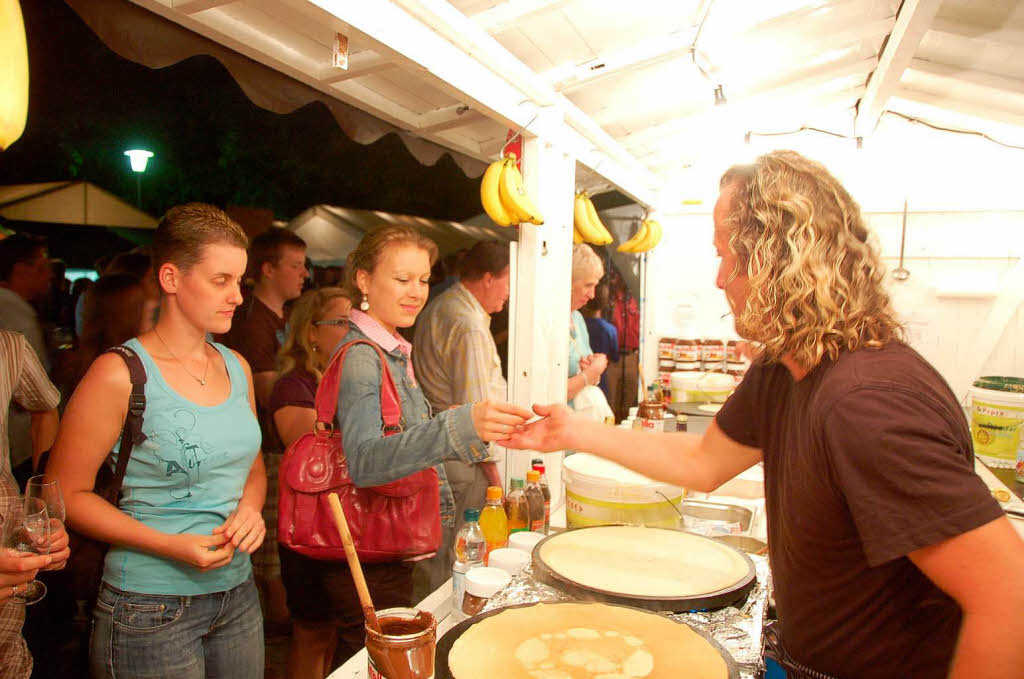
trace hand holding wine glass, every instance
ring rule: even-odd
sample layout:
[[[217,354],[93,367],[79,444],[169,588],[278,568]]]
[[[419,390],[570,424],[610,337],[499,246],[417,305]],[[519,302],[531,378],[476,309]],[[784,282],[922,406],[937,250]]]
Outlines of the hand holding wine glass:
[[[26,497],[20,502],[11,503],[0,536],[0,548],[14,552],[43,555],[48,554],[50,547],[50,522],[45,503],[39,498]],[[13,598],[26,604],[32,604],[42,599],[47,591],[45,585],[37,580],[32,580],[19,591],[15,588]]]
[[[53,558],[51,565],[47,566],[44,570],[59,570],[63,568],[70,554],[67,548],[68,538],[64,524],[66,516],[66,510],[60,485],[57,479],[49,480],[41,474],[30,478],[26,485],[25,498],[38,498],[45,503],[50,521],[49,553]]]

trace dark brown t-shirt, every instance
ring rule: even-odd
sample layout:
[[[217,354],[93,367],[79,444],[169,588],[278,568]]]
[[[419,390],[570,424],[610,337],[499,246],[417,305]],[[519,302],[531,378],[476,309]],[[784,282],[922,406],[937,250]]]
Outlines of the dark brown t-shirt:
[[[756,363],[716,417],[718,425],[734,441],[763,449],[769,544],[779,620],[786,649],[798,662],[839,677],[946,677],[962,619],[958,605],[923,575],[905,555],[993,521],[1003,514],[974,470],[971,438],[963,413],[946,382],[924,359],[904,344],[892,343],[882,348],[843,352],[835,362],[826,360],[798,383],[784,365]]]
[[[218,340],[239,352],[249,363],[253,373],[267,372],[276,370],[276,355],[284,339],[286,324],[285,318],[279,316],[253,294],[249,299],[238,308],[235,314],[230,331]]]

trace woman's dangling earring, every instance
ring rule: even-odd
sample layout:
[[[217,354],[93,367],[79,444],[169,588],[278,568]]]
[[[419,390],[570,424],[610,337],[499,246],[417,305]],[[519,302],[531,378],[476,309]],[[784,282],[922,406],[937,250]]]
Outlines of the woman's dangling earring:
[[[365,312],[369,310],[369,305],[368,300],[366,295],[364,294],[360,303],[359,307],[361,311]]]
[[[312,351],[315,353],[319,351],[319,345],[315,343],[313,343],[311,347]]]

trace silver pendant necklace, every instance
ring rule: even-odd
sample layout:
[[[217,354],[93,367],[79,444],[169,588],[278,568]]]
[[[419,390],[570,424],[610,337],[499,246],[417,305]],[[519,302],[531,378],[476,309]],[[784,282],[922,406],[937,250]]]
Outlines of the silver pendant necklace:
[[[168,352],[179,364],[185,372],[202,386],[205,387],[210,360],[208,355],[206,355],[206,361],[202,378],[197,377],[189,371],[185,365],[170,349],[154,327],[154,333]]]

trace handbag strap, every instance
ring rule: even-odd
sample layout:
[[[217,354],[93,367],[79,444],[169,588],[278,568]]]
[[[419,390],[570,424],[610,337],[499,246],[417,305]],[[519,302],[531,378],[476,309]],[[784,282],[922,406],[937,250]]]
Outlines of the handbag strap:
[[[324,372],[317,389],[315,400],[317,419],[315,431],[332,430],[336,412],[340,379],[345,356],[354,345],[363,344],[373,347],[379,356],[381,364],[381,385],[380,404],[383,423],[383,435],[388,436],[402,432],[401,418],[402,414],[401,405],[396,386],[390,372],[385,354],[377,344],[367,340],[354,340],[342,346],[334,355]]]
[[[145,368],[138,354],[128,347],[121,345],[109,349],[102,353],[113,353],[119,355],[128,367],[132,386],[127,414],[122,428],[117,461],[112,488],[115,497],[119,494],[133,447],[143,442],[146,437],[142,430],[146,400],[144,388],[147,380]]]

